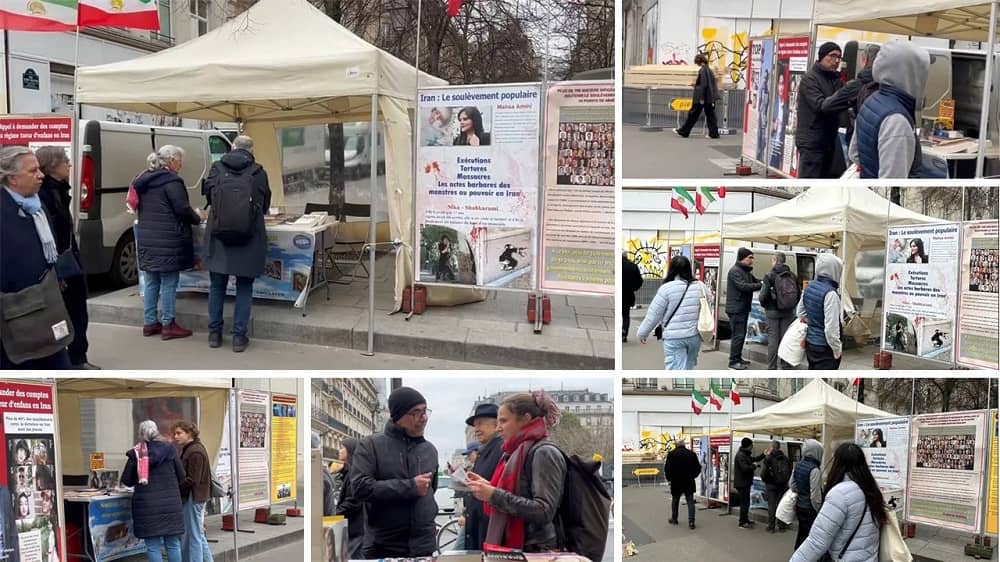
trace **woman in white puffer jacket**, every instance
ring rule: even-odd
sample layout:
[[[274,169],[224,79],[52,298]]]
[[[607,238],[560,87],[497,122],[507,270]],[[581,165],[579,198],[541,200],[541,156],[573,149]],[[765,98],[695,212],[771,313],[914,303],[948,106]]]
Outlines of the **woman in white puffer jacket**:
[[[824,500],[821,508],[807,538],[791,557],[790,562],[817,562],[827,553],[834,561],[851,562],[878,562],[879,555],[880,531],[887,517],[882,494],[868,466],[862,449],[853,443],[844,443],[837,448],[823,492]]]

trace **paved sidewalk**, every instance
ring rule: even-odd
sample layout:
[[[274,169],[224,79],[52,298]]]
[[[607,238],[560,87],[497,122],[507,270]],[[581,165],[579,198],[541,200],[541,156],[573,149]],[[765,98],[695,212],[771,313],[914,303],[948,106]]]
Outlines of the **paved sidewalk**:
[[[388,315],[392,307],[394,255],[380,255],[376,263],[375,352],[500,366],[504,368],[571,369],[613,369],[615,351],[613,297],[551,295],[553,321],[538,335],[526,320],[527,295],[521,293],[487,292],[485,301],[450,307],[429,307],[426,312],[407,321],[403,313]],[[251,338],[357,350],[367,349],[368,325],[368,280],[357,280],[351,285],[330,284],[328,301],[323,288],[313,291],[304,315],[286,302],[255,300],[251,322]],[[139,327],[142,322],[142,303],[136,286],[91,298],[88,302],[91,322]],[[178,294],[177,319],[182,325],[196,331],[195,339],[203,340],[208,336],[207,295],[195,293]],[[231,319],[233,301],[229,297],[226,304],[226,318]],[[115,347],[131,345],[126,339]],[[252,346],[244,355],[254,357]],[[163,368],[169,365],[149,365],[150,368]],[[337,368],[332,359],[327,368]],[[142,338],[135,330],[136,341]],[[92,346],[95,354],[102,353]]]
[[[734,177],[736,166],[739,162],[742,143],[742,134],[723,135],[717,140],[693,134],[686,139],[677,136],[669,126],[658,132],[642,132],[637,125],[623,125],[622,177],[627,179],[704,178],[717,178]],[[760,169],[755,169],[756,174],[749,178],[762,178]]]

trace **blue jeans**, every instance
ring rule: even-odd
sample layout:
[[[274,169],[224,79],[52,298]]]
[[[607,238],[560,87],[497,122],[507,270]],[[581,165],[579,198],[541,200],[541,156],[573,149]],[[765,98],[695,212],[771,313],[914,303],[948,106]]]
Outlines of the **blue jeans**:
[[[236,276],[236,294],[232,334],[239,336],[246,336],[251,312],[254,278]],[[215,333],[222,333],[224,325],[223,310],[229,275],[211,272],[210,276],[209,309],[209,331]]]
[[[145,538],[146,551],[148,562],[163,562],[161,549],[165,546],[167,554],[167,558],[168,562],[182,562],[180,545],[181,541],[180,535],[175,535],[171,536],[162,536]]]
[[[158,303],[162,304],[162,311],[161,316],[163,324],[168,324],[175,320],[176,300],[176,293],[179,282],[180,272],[143,272],[145,280],[144,307],[144,325],[153,325],[158,321],[157,314]]]
[[[688,520],[691,524],[695,523],[695,503],[693,493],[689,492],[682,492],[684,493],[672,494],[671,511],[671,520],[678,521],[679,503],[682,496],[685,498],[688,512]]]
[[[673,339],[664,338],[663,343],[664,355],[665,359],[664,363],[667,370],[690,370],[695,367],[702,343],[700,335],[696,334],[688,337]]]
[[[184,509],[183,513],[185,533],[181,541],[181,545],[184,562],[213,562],[209,544],[204,534],[203,527],[203,515],[205,507],[204,503],[195,502],[192,494],[184,503]]]

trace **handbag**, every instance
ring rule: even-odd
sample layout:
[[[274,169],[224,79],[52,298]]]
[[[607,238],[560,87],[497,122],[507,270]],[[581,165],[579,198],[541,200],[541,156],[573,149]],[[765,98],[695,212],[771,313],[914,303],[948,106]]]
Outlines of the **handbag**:
[[[219,498],[227,496],[227,493],[221,482],[213,474],[211,478],[210,487],[210,496],[214,498]]]
[[[899,524],[894,512],[890,509],[886,507],[886,520],[880,531],[879,558],[880,562],[912,562],[913,558],[901,534]]]
[[[700,300],[700,306],[698,324],[698,330],[703,342],[707,343],[712,341],[715,336],[715,319],[709,303],[705,285],[703,283]]]
[[[663,337],[663,330],[665,326],[669,324],[673,316],[677,311],[683,302],[691,282],[688,282],[685,288],[685,292],[683,297],[679,300],[673,311],[667,316],[665,321],[661,322],[654,330],[654,334],[657,340],[661,340]]]
[[[781,498],[776,509],[775,515],[777,519],[786,524],[790,524],[796,519],[795,510],[798,493],[789,488]]]
[[[787,363],[793,366],[798,366],[805,358],[805,338],[807,330],[807,324],[800,319],[796,319],[784,334],[779,345],[778,356]]]
[[[60,351],[73,341],[74,333],[72,323],[65,307],[58,278],[53,268],[49,268],[38,283],[13,293],[0,293],[0,339],[5,353],[14,364],[50,356]]]
[[[128,212],[133,213],[138,212],[139,202],[139,197],[134,186],[135,181],[142,175],[142,172],[138,173],[130,183],[126,199],[126,208]]]
[[[71,246],[70,248],[58,255],[55,267],[58,278],[63,280],[83,275],[83,270]]]

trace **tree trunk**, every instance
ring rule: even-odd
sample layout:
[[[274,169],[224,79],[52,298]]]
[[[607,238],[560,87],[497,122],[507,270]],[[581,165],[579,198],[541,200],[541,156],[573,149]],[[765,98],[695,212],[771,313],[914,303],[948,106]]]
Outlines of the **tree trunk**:
[[[328,129],[329,162],[329,185],[328,200],[332,213],[339,218],[342,213],[343,206],[345,202],[345,186],[344,149],[345,141],[342,123],[332,123],[327,125]],[[341,0],[324,0],[324,11],[332,19],[340,23],[342,17]]]

